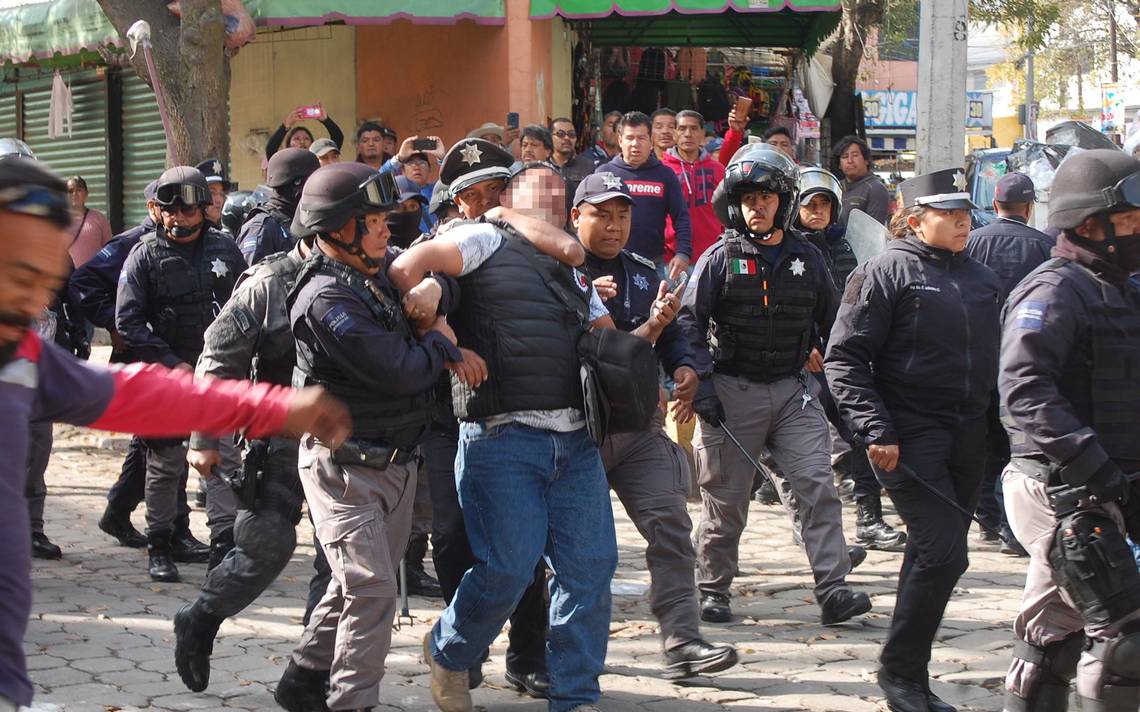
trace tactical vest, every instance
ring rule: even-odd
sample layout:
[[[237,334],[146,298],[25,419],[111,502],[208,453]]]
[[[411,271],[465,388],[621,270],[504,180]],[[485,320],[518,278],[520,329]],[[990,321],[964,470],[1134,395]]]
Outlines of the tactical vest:
[[[578,312],[570,310],[551,290],[560,289],[582,314],[589,314],[589,281],[584,272],[568,268],[542,253],[522,237],[500,227],[504,240],[500,248],[475,271],[459,279],[463,297],[452,324],[461,344],[479,354],[487,363],[491,378],[474,390],[453,388],[456,415],[465,420],[476,420],[515,411],[582,408],[582,391],[577,343],[585,328]]]
[[[187,363],[194,364],[204,347],[204,333],[230,296],[238,276],[245,268],[244,262],[236,260],[232,240],[214,230],[207,230],[201,237],[200,251],[194,264],[171,245],[170,241],[153,231],[140,238],[156,273],[151,275],[157,298],[147,317],[155,334],[169,346],[174,354]]]
[[[1140,467],[1140,309],[1140,293],[1132,282],[1119,289],[1094,277],[1086,268],[1064,259],[1054,258],[1046,269],[1052,269],[1066,276],[1077,289],[1089,318],[1089,343],[1076,345],[1060,379],[1060,392],[1072,403],[1080,421],[1090,425],[1097,435],[1097,440],[1111,458],[1127,473]]]
[[[716,372],[744,377],[757,382],[772,382],[799,373],[810,352],[817,296],[816,287],[821,275],[815,274],[816,264],[805,255],[783,259],[775,271],[758,255],[743,251],[744,237],[731,231],[725,238],[726,274],[719,301],[711,320],[710,348]],[[786,232],[784,240],[798,239]],[[802,266],[802,274],[793,273],[793,263],[798,272]]]
[[[259,382],[264,382],[285,386],[291,385],[296,359],[295,341],[289,328],[289,320],[286,305],[267,304],[267,309],[281,309],[287,311],[283,324],[288,333],[267,333],[263,335],[255,358],[254,377]],[[260,270],[265,270],[259,276],[264,281],[280,281],[284,295],[291,293],[295,286],[300,266],[289,252],[280,252],[266,257],[259,265]]]
[[[844,288],[848,277],[858,265],[858,261],[846,239],[842,237],[836,240],[830,240],[823,230],[810,233],[804,233],[811,243],[821,250],[827,262],[831,276],[836,286],[841,292]]]
[[[319,384],[348,407],[353,421],[353,437],[381,442],[399,448],[413,447],[422,439],[431,420],[431,390],[405,398],[371,392],[347,375],[341,367],[324,354],[305,347],[297,348],[297,369],[302,375],[304,385]],[[412,343],[416,339],[398,303],[389,298],[372,280],[355,269],[331,259],[316,251],[305,262],[297,274],[296,283],[288,301],[291,305],[307,282],[317,275],[331,276],[338,283],[350,289],[368,308],[379,325]]]

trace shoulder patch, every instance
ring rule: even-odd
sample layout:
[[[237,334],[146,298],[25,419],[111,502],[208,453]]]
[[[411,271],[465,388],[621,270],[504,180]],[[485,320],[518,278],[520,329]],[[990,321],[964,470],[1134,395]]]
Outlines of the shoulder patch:
[[[334,307],[326,313],[322,319],[323,324],[336,336],[341,338],[347,331],[355,325],[355,321],[345,310],[343,306],[338,305]]]
[[[657,268],[655,262],[628,250],[623,250],[623,253],[635,261],[655,271]]]
[[[857,270],[850,275],[845,286],[843,294],[841,299],[841,303],[851,305],[857,304],[859,300],[859,296],[866,278],[866,273],[861,270]]]
[[[1047,311],[1048,306],[1046,302],[1040,301],[1026,301],[1019,304],[1013,315],[1015,329],[1016,328],[1039,331],[1043,326]]]

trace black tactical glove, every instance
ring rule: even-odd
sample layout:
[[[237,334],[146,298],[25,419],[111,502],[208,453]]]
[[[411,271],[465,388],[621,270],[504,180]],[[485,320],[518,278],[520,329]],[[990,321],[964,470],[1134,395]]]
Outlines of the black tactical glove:
[[[724,421],[725,417],[724,407],[716,394],[697,398],[693,401],[693,409],[700,418],[711,425],[718,426]]]
[[[1123,473],[1112,461],[1108,461],[1097,470],[1087,481],[1086,486],[1101,504],[1118,501],[1123,504],[1127,499],[1128,487]]]

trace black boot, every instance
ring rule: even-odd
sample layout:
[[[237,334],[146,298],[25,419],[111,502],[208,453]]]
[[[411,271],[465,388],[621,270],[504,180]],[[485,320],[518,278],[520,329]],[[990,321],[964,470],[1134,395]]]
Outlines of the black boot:
[[[877,682],[883,692],[886,699],[888,709],[892,712],[930,712],[928,694],[924,684],[897,677],[881,668],[877,675]]]
[[[697,675],[723,671],[737,664],[738,656],[734,647],[730,645],[715,646],[701,639],[696,639],[665,652],[666,671],[665,675],[666,679],[683,679]]]
[[[56,560],[62,558],[62,551],[59,546],[51,542],[45,534],[41,532],[33,532],[31,549],[33,558]]]
[[[162,582],[178,582],[180,577],[171,555],[171,533],[168,529],[155,532],[148,532],[148,553],[149,557],[148,572],[152,580]]]
[[[196,539],[189,530],[189,526],[186,524],[182,526],[176,525],[171,542],[171,549],[173,560],[180,563],[205,563],[209,561],[211,550],[210,546]]]
[[[404,559],[406,568],[408,591],[409,595],[431,598],[442,598],[442,592],[439,582],[425,571],[424,562],[428,546],[428,539],[427,534],[411,534]]]
[[[730,622],[732,617],[729,597],[722,594],[710,592],[704,593],[703,591],[700,601],[700,616],[702,621],[716,623],[723,623]]]
[[[199,604],[184,605],[175,615],[174,620],[176,668],[183,682],[191,691],[198,692],[205,690],[208,686],[210,674],[210,658],[215,637],[224,619],[207,613]]]
[[[774,486],[766,478],[758,489],[755,496],[755,500],[762,504],[771,506],[780,504],[780,498]]]
[[[136,529],[131,522],[129,513],[122,513],[115,511],[109,503],[98,523],[99,528],[107,534],[118,540],[121,545],[132,548],[143,548],[147,546],[147,538]]]
[[[864,614],[871,610],[872,604],[868,596],[861,592],[855,592],[847,588],[841,588],[836,590],[821,603],[821,621],[823,625],[834,625],[845,622],[855,616]]]
[[[273,698],[282,708],[292,712],[328,712],[327,702],[329,671],[315,671],[300,667],[290,658],[287,668],[279,680]]]
[[[224,530],[210,542],[210,555],[207,568],[207,572],[213,570],[226,556],[235,547],[233,529],[229,528]]]
[[[895,530],[883,520],[880,495],[876,493],[862,496],[856,500],[856,543],[864,548],[885,551],[902,551],[906,541],[906,533]]]

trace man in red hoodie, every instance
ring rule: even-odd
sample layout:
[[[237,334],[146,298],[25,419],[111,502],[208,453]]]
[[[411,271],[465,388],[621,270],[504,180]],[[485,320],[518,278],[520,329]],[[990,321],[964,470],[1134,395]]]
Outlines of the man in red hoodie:
[[[663,163],[676,173],[690,217],[692,251],[691,264],[695,264],[703,252],[717,241],[723,229],[713,210],[712,193],[725,176],[725,167],[700,147],[704,134],[704,119],[700,113],[688,109],[677,113],[676,144],[665,153]],[[675,236],[671,220],[666,226],[666,259],[670,261],[675,253]]]

